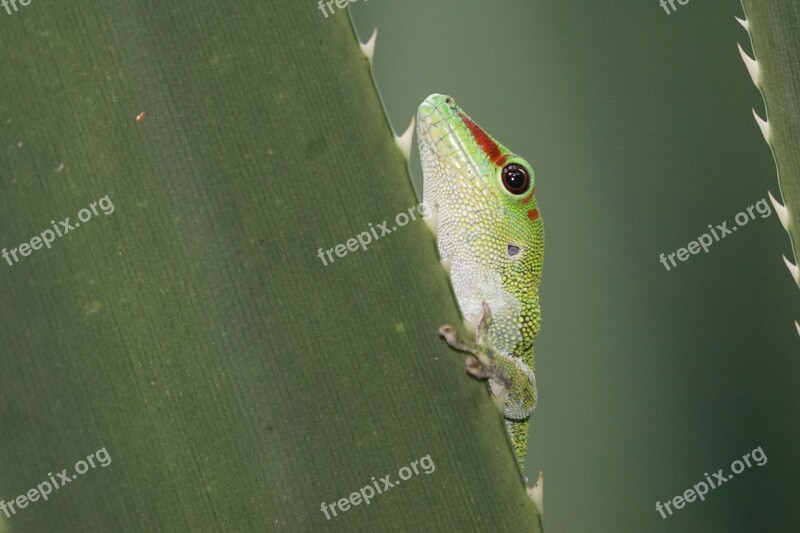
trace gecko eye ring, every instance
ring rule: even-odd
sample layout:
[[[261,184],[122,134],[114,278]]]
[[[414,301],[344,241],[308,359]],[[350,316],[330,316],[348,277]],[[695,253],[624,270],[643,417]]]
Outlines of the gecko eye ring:
[[[511,163],[502,168],[502,182],[507,191],[515,195],[520,195],[526,192],[530,184],[530,177],[528,171],[521,165],[515,163]]]

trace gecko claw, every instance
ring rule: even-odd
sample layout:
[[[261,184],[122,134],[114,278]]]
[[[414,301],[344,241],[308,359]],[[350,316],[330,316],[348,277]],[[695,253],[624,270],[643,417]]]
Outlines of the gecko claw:
[[[492,374],[487,365],[483,364],[476,355],[469,355],[465,360],[468,373],[479,380],[485,380],[492,376]]]
[[[445,324],[439,328],[439,335],[445,339],[449,343],[447,344],[452,344],[451,339],[455,339],[457,336],[455,332],[455,328],[449,324]]]
[[[452,325],[446,324],[439,328],[439,335],[453,348],[462,351],[460,347],[464,344],[461,340],[455,329]]]
[[[470,354],[466,357],[465,361],[467,372],[478,380],[484,380],[493,377],[490,360],[483,351],[481,346],[464,340],[459,336],[456,330],[452,325],[447,324],[440,327],[439,334],[447,343],[453,349]]]
[[[455,328],[452,325],[446,324],[439,328],[439,335],[446,341],[449,346],[458,351],[469,353],[474,355],[477,350],[473,344],[463,340],[458,334]]]
[[[492,319],[491,311],[487,303],[484,301],[482,304],[482,311],[477,324],[476,331],[476,340],[477,344],[482,345],[484,340],[484,336],[490,325],[491,325]]]

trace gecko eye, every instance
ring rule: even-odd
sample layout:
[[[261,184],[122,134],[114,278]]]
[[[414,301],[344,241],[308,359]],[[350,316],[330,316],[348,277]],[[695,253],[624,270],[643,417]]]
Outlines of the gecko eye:
[[[519,195],[526,192],[530,183],[530,177],[528,171],[521,165],[515,163],[511,163],[502,168],[502,182],[507,191],[515,195]]]

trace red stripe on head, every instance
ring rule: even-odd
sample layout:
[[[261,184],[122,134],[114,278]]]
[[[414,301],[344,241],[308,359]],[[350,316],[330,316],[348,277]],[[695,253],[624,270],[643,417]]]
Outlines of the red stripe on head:
[[[506,156],[502,154],[496,142],[494,142],[484,130],[465,114],[459,111],[458,114],[471,133],[474,138],[484,152],[495,165],[500,166],[504,165],[506,160]]]
[[[528,211],[528,218],[531,220],[535,220],[539,217],[539,213],[537,209],[533,209]]]

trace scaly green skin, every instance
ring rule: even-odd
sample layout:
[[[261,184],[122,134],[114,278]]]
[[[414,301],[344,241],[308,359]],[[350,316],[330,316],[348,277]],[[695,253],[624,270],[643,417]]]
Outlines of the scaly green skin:
[[[800,83],[800,49],[797,44],[800,30],[800,3],[793,1],[769,2],[762,0],[742,0],[747,20],[743,22],[748,31],[757,63],[750,63],[749,68],[754,82],[763,95],[767,114],[766,118],[765,137],[772,150],[776,163],[781,194],[785,203],[785,211],[778,203],[775,207],[790,238],[796,266],[800,249],[800,222],[797,218],[800,213],[800,137],[800,99],[797,94]],[[800,274],[787,262],[796,282],[800,285]]]
[[[502,402],[507,431],[521,472],[526,454],[529,418],[536,404],[536,387],[534,375],[533,341],[540,328],[540,311],[538,291],[542,268],[544,245],[544,230],[534,194],[534,174],[529,164],[489,136],[462,111],[449,96],[433,94],[418,107],[417,132],[424,177],[423,200],[430,213],[428,220],[435,229],[440,257],[450,271],[452,287],[468,329],[477,330],[475,343],[460,340],[448,325],[441,332],[453,347],[472,354],[467,361],[469,371],[476,377],[487,379],[493,396]],[[503,183],[503,168],[516,165],[529,175],[529,184],[523,189],[510,191]]]

